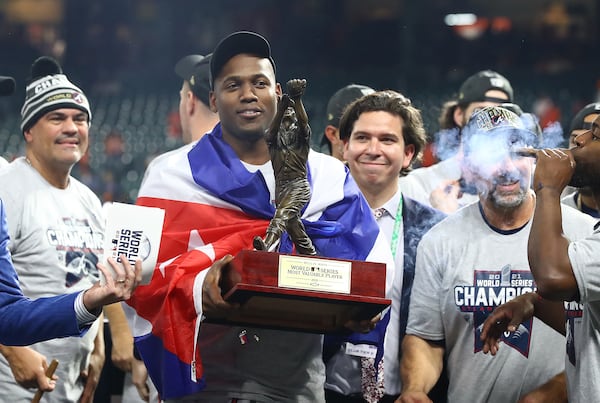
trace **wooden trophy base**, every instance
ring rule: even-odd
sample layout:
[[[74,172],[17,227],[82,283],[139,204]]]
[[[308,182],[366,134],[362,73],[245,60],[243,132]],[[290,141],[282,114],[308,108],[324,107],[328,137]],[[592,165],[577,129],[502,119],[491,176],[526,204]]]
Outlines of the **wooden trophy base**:
[[[386,268],[385,264],[307,256],[288,255],[271,252],[243,250],[239,253],[226,268],[221,285],[226,301],[240,303],[240,309],[225,318],[206,320],[212,323],[217,323],[316,333],[328,333],[343,330],[346,322],[350,320],[364,320],[371,319],[391,304],[391,300],[385,298],[385,288]]]

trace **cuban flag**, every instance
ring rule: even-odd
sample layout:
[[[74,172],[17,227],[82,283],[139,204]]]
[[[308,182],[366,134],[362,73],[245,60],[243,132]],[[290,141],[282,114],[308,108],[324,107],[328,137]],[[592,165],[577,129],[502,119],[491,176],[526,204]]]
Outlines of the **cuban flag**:
[[[212,263],[228,254],[235,255],[243,249],[251,249],[254,236],[264,237],[270,219],[275,211],[268,182],[274,187],[274,178],[265,178],[260,171],[249,172],[223,138],[219,124],[193,147],[172,153],[155,165],[141,187],[137,204],[165,209],[165,219],[157,266],[150,284],[138,287],[128,303],[133,310],[127,309],[137,348],[162,399],[178,398],[200,392],[205,386],[201,356],[196,344],[203,314],[201,294],[202,282]],[[312,198],[303,211],[302,218],[307,231],[319,254],[323,256],[357,260],[388,261],[389,248],[372,216],[370,209],[344,165],[328,156],[310,151],[308,164]],[[279,252],[293,254],[293,245],[285,233],[280,243]],[[394,265],[388,265],[386,284],[388,291],[391,286]]]

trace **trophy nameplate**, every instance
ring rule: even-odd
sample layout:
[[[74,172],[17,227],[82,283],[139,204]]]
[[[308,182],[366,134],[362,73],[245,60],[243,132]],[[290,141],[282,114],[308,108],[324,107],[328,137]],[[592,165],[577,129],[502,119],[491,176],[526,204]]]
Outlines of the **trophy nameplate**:
[[[360,261],[351,261],[313,256],[283,254],[271,252],[242,250],[224,270],[221,285],[225,301],[240,303],[240,308],[225,318],[213,318],[208,322],[318,333],[327,333],[342,330],[348,320],[369,320],[390,305],[391,301],[385,297],[386,264]]]

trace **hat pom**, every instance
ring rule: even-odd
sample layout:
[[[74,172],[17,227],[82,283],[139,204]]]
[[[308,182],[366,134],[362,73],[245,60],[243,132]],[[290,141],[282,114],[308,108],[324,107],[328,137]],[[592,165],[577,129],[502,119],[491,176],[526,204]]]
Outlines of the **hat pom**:
[[[31,76],[32,80],[49,75],[63,74],[62,69],[56,60],[50,57],[46,56],[42,56],[34,61],[31,67]]]

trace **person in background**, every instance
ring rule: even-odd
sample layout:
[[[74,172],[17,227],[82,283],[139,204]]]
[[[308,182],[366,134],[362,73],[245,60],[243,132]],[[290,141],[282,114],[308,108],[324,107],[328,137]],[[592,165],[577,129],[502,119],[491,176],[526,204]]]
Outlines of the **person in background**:
[[[361,334],[353,334],[341,343],[326,343],[325,355],[327,375],[325,389],[327,403],[342,402],[393,402],[400,393],[399,361],[401,341],[404,335],[408,311],[409,298],[414,277],[416,249],[423,234],[444,217],[442,213],[403,196],[398,184],[398,177],[407,173],[414,161],[418,159],[425,145],[426,139],[420,112],[400,93],[388,90],[368,94],[349,104],[340,121],[339,135],[344,144],[344,157],[352,175],[366,199],[381,229],[388,240],[396,267],[391,296],[392,302],[391,308],[377,325],[380,334],[379,347],[383,349],[382,360],[379,365],[383,367],[376,379],[368,372],[363,371],[362,361],[369,358],[363,353],[369,350],[367,345],[360,346]],[[349,342],[362,348],[347,348]]]
[[[596,218],[600,218],[600,211],[594,198],[592,190],[584,187],[576,189],[567,186],[571,191],[566,195],[561,198],[561,202],[577,209],[582,212],[590,215]],[[573,119],[570,126],[569,143],[569,148],[577,147],[576,140],[577,136],[590,130],[593,122],[600,114],[600,103],[590,103],[580,110]]]
[[[73,167],[71,174],[74,177],[91,189],[94,193],[100,197],[102,195],[103,185],[102,179],[91,165],[90,160],[91,156],[90,156],[89,149],[82,157],[78,163]]]
[[[343,142],[340,138],[339,131],[339,122],[344,110],[350,103],[363,96],[374,92],[374,89],[360,84],[351,84],[337,90],[328,101],[326,111],[326,126],[320,140],[319,151],[327,153],[343,162]]]
[[[5,96],[10,95],[14,92],[15,88],[15,82],[13,78],[5,76],[0,76],[0,96]],[[4,167],[4,166],[8,165],[8,161],[4,158],[0,156],[0,168]]]
[[[539,150],[535,154],[537,161],[533,184],[537,198],[535,213],[528,241],[528,258],[537,286],[536,292],[527,293],[497,308],[484,324],[481,338],[484,343],[484,352],[498,356],[506,348],[498,349],[502,334],[507,331],[513,332],[535,315],[561,334],[566,335],[566,366],[568,393],[568,401],[572,403],[583,403],[597,400],[600,393],[600,388],[596,380],[600,374],[598,357],[600,341],[596,318],[600,307],[598,284],[599,265],[598,253],[600,242],[600,224],[593,225],[593,233],[584,239],[577,239],[569,236],[564,205],[560,201],[560,195],[567,184],[578,188],[585,187],[591,191],[596,204],[600,203],[600,116],[596,116],[589,129],[582,132],[574,138],[575,146],[568,150],[552,149]]]
[[[180,92],[179,116],[181,121],[182,131],[182,137],[185,144],[195,143],[206,133],[210,132],[218,120],[218,114],[210,109],[210,97],[209,67],[211,55],[209,54],[205,56],[199,55],[188,55],[179,60],[175,67],[175,72],[182,80],[182,86]]]
[[[179,116],[182,130],[182,139],[186,144],[179,148],[162,154],[153,159],[146,170],[142,182],[142,186],[147,177],[152,177],[160,172],[166,164],[170,164],[172,160],[177,159],[179,155],[188,153],[203,135],[211,131],[218,121],[218,113],[211,111],[209,97],[210,91],[209,72],[210,54],[205,56],[194,54],[181,58],[175,66],[175,72],[182,80],[182,86],[180,90]],[[157,400],[157,390],[148,375],[147,370],[137,351],[130,380],[126,374],[123,398],[123,403],[135,402],[136,398],[128,384],[132,383],[137,388],[137,392],[142,399],[152,402]]]
[[[167,162],[174,154],[187,153],[203,135],[212,130],[218,121],[218,114],[211,110],[209,103],[210,86],[209,77],[209,66],[211,55],[202,56],[194,54],[186,56],[180,59],[175,66],[175,72],[182,80],[182,86],[180,90],[179,116],[182,130],[182,138],[185,143],[182,147],[162,154],[153,159],[146,170],[142,182],[156,170],[160,170],[162,165]]]
[[[436,142],[436,152],[441,161],[431,166],[415,169],[409,174],[400,178],[400,186],[404,194],[426,205],[432,206],[449,214],[466,205],[478,200],[477,190],[464,179],[462,164],[463,154],[461,138],[461,131],[474,112],[484,107],[498,105],[502,103],[514,101],[513,89],[509,81],[499,73],[489,70],[484,70],[476,73],[465,80],[461,86],[456,99],[446,102],[443,106],[439,120],[441,129]]]
[[[566,402],[563,353],[555,347],[565,339],[539,320],[526,322],[514,332],[503,336],[506,346],[494,360],[482,353],[483,344],[480,335],[485,320],[497,306],[521,294],[535,290],[536,285],[528,264],[526,242],[532,227],[531,221],[537,204],[531,185],[533,160],[514,153],[514,147],[525,147],[535,143],[536,134],[526,130],[517,115],[501,107],[486,107],[474,114],[463,129],[461,138],[466,172],[479,193],[479,202],[471,204],[450,215],[426,234],[419,245],[406,334],[402,346],[401,372],[402,392],[398,403],[430,402],[426,394],[439,377],[445,356],[449,376],[448,402],[516,402],[522,399],[544,402]],[[573,239],[582,239],[592,231],[591,218],[565,206],[562,215],[566,234]]]
[[[42,380],[47,366],[46,357],[57,358],[60,363],[56,373],[60,381],[53,385],[54,392],[47,397],[48,401],[91,401],[104,359],[104,348],[99,326],[100,305],[90,305],[88,294],[98,296],[98,291],[106,294],[100,302],[114,302],[130,296],[141,275],[141,264],[136,262],[136,275],[126,262],[124,270],[115,270],[116,280],[110,273],[106,273],[106,285],[89,288],[99,280],[99,270],[105,272],[98,260],[103,251],[103,220],[100,202],[91,190],[70,176],[71,169],[87,149],[91,110],[85,94],[66,78],[56,60],[42,56],[33,63],[21,116],[21,127],[25,141],[25,156],[17,159],[0,171],[0,195],[9,223],[10,242],[4,256],[6,260],[11,255],[23,294],[33,298],[42,298],[63,294],[64,303],[74,302],[77,321],[72,321],[72,326],[78,323],[89,327],[80,338],[66,338],[41,342],[25,347],[0,346],[0,401],[30,400],[34,393],[28,388],[37,386],[45,390]],[[2,246],[7,247],[8,234],[4,233]],[[115,294],[115,286],[125,288],[121,294]],[[16,276],[9,276],[15,282]]]
[[[101,198],[104,203],[118,202],[125,203],[132,203],[132,198],[130,194],[131,186],[128,180],[128,176],[131,171],[136,171],[138,163],[134,159],[131,153],[126,151],[127,145],[122,133],[117,130],[113,130],[108,133],[104,139],[104,157],[99,170],[102,182],[102,187]]]

